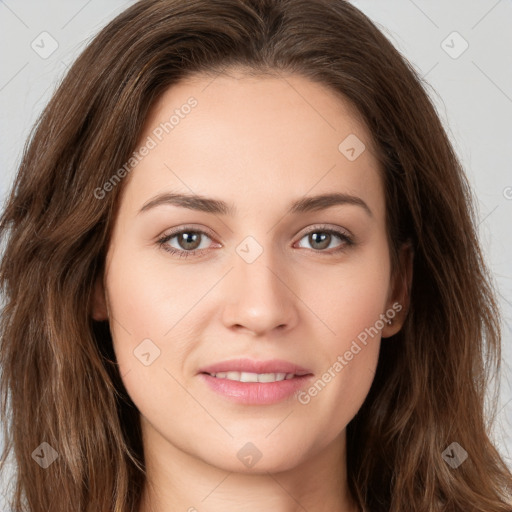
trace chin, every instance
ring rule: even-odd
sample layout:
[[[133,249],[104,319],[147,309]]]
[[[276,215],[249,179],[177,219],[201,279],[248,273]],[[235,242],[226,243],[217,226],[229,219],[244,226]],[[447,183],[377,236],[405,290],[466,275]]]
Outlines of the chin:
[[[302,453],[298,452],[296,444],[290,445],[289,448],[283,445],[280,439],[277,438],[271,442],[267,439],[260,442],[257,440],[250,441],[246,439],[242,442],[237,442],[233,443],[233,452],[229,447],[227,453],[225,452],[212,460],[203,459],[208,463],[226,471],[247,474],[257,474],[276,473],[290,470],[302,463]]]

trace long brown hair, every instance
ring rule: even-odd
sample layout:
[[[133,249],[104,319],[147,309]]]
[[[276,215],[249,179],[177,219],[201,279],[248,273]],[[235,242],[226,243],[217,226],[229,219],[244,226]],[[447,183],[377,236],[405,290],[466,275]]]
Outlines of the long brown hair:
[[[296,73],[327,86],[354,106],[372,133],[384,171],[387,224],[394,270],[400,271],[396,257],[400,244],[409,239],[414,247],[413,281],[410,291],[410,305],[403,330],[383,343],[374,383],[361,409],[347,427],[348,487],[362,508],[373,512],[438,511],[511,512],[511,473],[488,437],[496,412],[496,395],[492,410],[485,412],[485,392],[500,368],[500,320],[491,276],[485,266],[476,233],[472,194],[462,169],[419,76],[367,17],[344,0],[141,0],[109,23],[80,55],[43,112],[27,142],[12,191],[0,220],[4,252],[0,268],[0,285],[5,298],[0,327],[1,398],[6,445],[3,458],[13,453],[16,471],[12,511],[48,512],[91,511],[137,512],[145,479],[143,450],[138,412],[124,389],[115,363],[109,326],[91,319],[91,296],[95,279],[103,274],[105,255],[123,181],[105,191],[105,185],[133,154],[150,107],[167,88],[193,73],[215,74],[235,66],[255,75]],[[449,465],[442,453],[455,442],[467,451],[468,457],[457,469]],[[45,442],[59,454],[47,469],[36,463],[37,457],[51,457],[51,451]]]

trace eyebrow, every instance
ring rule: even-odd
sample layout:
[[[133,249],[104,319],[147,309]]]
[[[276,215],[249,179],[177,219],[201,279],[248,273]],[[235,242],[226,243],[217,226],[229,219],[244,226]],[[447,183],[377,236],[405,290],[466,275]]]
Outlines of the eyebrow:
[[[236,213],[236,207],[221,200],[193,194],[166,192],[158,195],[146,202],[138,213],[141,213],[162,205],[172,205],[193,210],[214,214],[234,216]],[[307,196],[292,202],[286,214],[296,214],[323,210],[338,205],[353,205],[361,207],[371,217],[373,217],[373,213],[366,203],[359,197],[343,193],[329,193],[313,196]]]

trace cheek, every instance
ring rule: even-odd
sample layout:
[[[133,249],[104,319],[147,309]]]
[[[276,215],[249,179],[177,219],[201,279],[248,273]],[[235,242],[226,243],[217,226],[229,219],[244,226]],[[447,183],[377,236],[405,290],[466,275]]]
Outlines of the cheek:
[[[125,327],[125,331],[129,331],[138,337],[145,336],[164,337],[175,324],[180,321],[192,306],[194,297],[198,294],[193,293],[199,286],[193,285],[194,275],[190,272],[186,275],[178,270],[171,273],[168,266],[162,265],[158,258],[149,257],[142,252],[131,250],[129,259],[120,253],[112,255],[107,284],[112,314],[117,322]],[[119,325],[115,328],[119,330]]]
[[[322,357],[322,370],[318,377],[299,399],[300,403],[311,409],[312,417],[322,418],[319,423],[328,424],[332,435],[347,424],[357,412],[364,401],[373,381],[378,359],[381,340],[381,331],[384,325],[381,315],[385,313],[389,289],[389,261],[386,257],[387,246],[384,239],[382,245],[360,253],[360,257],[352,259],[349,264],[340,266],[326,278],[322,275],[320,281],[329,285],[324,287],[326,293],[320,294],[317,287],[310,283],[303,287],[305,299],[315,303],[313,309],[318,312],[323,322],[330,329],[322,328],[322,335],[317,337],[318,355]]]
[[[113,253],[106,283],[109,295],[110,323],[114,350],[120,373],[126,390],[140,412],[145,416],[157,418],[161,413],[163,404],[181,403],[183,390],[172,377],[176,372],[173,363],[178,365],[184,356],[185,343],[176,342],[176,338],[186,339],[181,330],[186,323],[180,321],[187,313],[186,303],[190,302],[175,290],[181,285],[173,279],[171,287],[169,277],[162,274],[161,270],[133,251],[125,251],[131,258],[124,257],[121,251]]]
[[[210,285],[205,284],[205,277],[190,269],[186,272],[171,267],[161,255],[149,257],[146,252],[133,247],[112,252],[106,284],[108,289],[110,312],[110,326],[116,358],[127,389],[134,400],[138,398],[143,401],[148,397],[157,400],[165,388],[167,398],[172,388],[177,397],[181,390],[168,374],[181,373],[188,354],[196,347],[198,337],[190,331],[200,329],[201,324],[199,320],[202,305],[198,301]]]
[[[381,314],[385,312],[390,289],[390,267],[385,237],[381,237],[378,242],[361,249],[339,264],[315,271],[316,279],[305,279],[301,288],[305,300],[329,328],[324,330],[326,340],[330,340],[328,344],[331,352],[337,350],[343,349],[346,343],[359,335],[365,329],[375,325]],[[303,274],[310,276],[313,275],[313,269]]]
[[[319,340],[318,355],[322,354],[323,367],[312,384],[297,396],[298,403],[308,409],[308,422],[316,423],[316,428],[323,431],[326,439],[332,439],[352,420],[364,402],[372,384],[377,366],[381,340],[381,333],[376,324],[382,311],[379,307],[380,302],[355,304],[355,301],[347,305],[347,310],[339,312],[338,318],[331,317],[331,323],[336,331],[336,335],[326,336]],[[362,294],[361,298],[369,297]]]

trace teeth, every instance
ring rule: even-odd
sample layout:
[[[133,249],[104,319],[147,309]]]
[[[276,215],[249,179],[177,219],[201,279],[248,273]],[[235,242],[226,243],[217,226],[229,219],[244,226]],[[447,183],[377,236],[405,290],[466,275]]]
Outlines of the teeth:
[[[242,372],[230,371],[228,372],[221,372],[215,373],[210,375],[214,377],[224,379],[242,382],[254,382],[267,383],[286,380],[292,379],[296,374],[289,373],[291,374],[281,373],[268,373],[260,374],[256,373]]]

